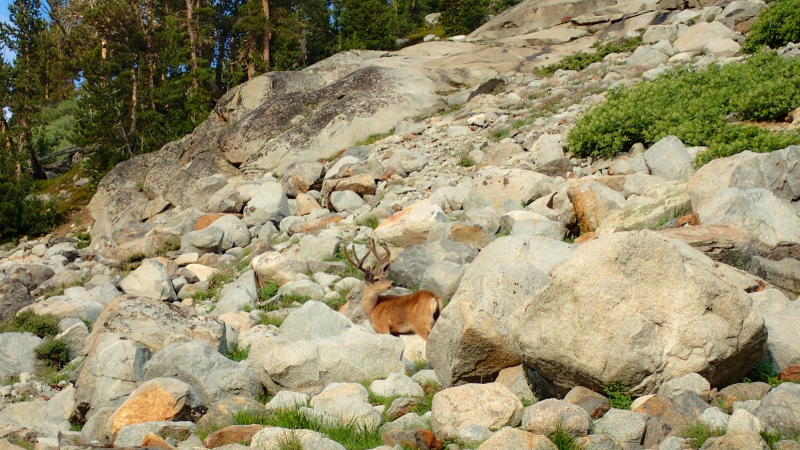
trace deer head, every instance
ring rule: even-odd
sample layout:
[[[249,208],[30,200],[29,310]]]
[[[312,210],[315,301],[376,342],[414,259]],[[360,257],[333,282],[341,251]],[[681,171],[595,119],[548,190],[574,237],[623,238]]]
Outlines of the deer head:
[[[388,272],[391,254],[387,244],[381,243],[385,253],[382,257],[379,253],[374,239],[367,244],[367,251],[362,258],[358,258],[355,249],[355,245],[351,245],[352,259],[345,246],[343,253],[345,257],[350,263],[364,274],[364,295],[378,295],[385,292],[393,287],[393,283],[388,277]],[[364,263],[371,253],[375,257],[377,264],[372,268],[364,268]]]

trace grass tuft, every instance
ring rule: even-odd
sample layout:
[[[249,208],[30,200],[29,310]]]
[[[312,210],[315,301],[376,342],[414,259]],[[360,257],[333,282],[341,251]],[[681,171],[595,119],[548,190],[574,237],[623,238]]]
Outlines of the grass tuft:
[[[228,352],[224,355],[232,361],[239,362],[247,359],[250,349],[249,345],[245,347],[239,347],[239,342],[234,342]]]
[[[725,434],[725,429],[711,429],[708,424],[699,421],[694,423],[685,429],[682,434],[683,438],[691,439],[691,444],[694,449],[700,449],[709,437],[721,436]]]
[[[625,410],[629,410],[632,403],[632,399],[629,393],[629,387],[619,384],[613,384],[604,388],[604,391],[608,397],[610,406],[613,408]]]
[[[580,450],[580,447],[575,437],[573,436],[559,423],[554,433],[548,436],[551,441],[559,450]]]
[[[31,310],[26,310],[5,321],[0,324],[0,333],[11,332],[29,332],[34,334],[41,338],[52,337],[58,334],[58,329],[59,317],[50,314],[42,315],[37,315]]]

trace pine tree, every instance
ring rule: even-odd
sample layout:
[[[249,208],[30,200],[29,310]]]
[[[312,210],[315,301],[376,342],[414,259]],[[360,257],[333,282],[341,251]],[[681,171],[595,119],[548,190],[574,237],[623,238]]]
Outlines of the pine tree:
[[[440,9],[442,13],[441,21],[447,35],[467,34],[480,26],[486,19],[488,13],[487,8],[488,4],[488,0],[440,0]]]
[[[387,50],[395,47],[395,41],[398,37],[395,12],[392,5],[383,0],[338,0],[334,2],[339,43],[338,50],[358,49],[379,50]]]

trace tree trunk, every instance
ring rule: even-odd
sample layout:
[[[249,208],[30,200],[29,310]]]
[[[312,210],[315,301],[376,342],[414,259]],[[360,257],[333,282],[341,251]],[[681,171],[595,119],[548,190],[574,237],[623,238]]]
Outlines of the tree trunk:
[[[137,101],[138,101],[137,96],[137,68],[133,63],[130,67],[131,73],[132,88],[131,93],[131,119],[129,135],[135,133],[136,129],[136,124],[137,116],[136,111],[138,106]]]
[[[247,51],[247,80],[250,81],[253,77],[255,72],[254,61],[255,44],[256,40],[256,33],[251,31],[248,36]]]
[[[191,65],[190,70],[192,78],[192,87],[197,89],[198,85],[196,71],[198,67],[197,44],[197,31],[194,22],[194,18],[195,0],[186,0],[187,29],[188,31],[190,42],[190,49]]]
[[[270,62],[270,50],[271,30],[270,17],[269,0],[262,0],[262,7],[266,22],[263,34],[263,43],[262,58],[266,64],[267,71],[271,68]]]

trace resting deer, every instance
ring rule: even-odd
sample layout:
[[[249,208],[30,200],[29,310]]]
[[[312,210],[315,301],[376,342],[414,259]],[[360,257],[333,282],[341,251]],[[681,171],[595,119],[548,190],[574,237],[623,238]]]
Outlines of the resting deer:
[[[415,333],[427,341],[435,321],[438,317],[443,307],[442,299],[432,292],[423,290],[402,296],[382,294],[393,287],[393,283],[388,277],[390,251],[385,242],[382,246],[386,253],[383,257],[379,255],[375,241],[371,240],[367,246],[368,250],[362,258],[358,258],[355,251],[355,246],[351,246],[352,260],[345,246],[343,254],[350,263],[364,274],[364,284],[361,305],[364,312],[369,318],[373,329],[378,333],[395,335],[411,333]],[[363,267],[365,261],[371,253],[378,262],[373,269]]]

